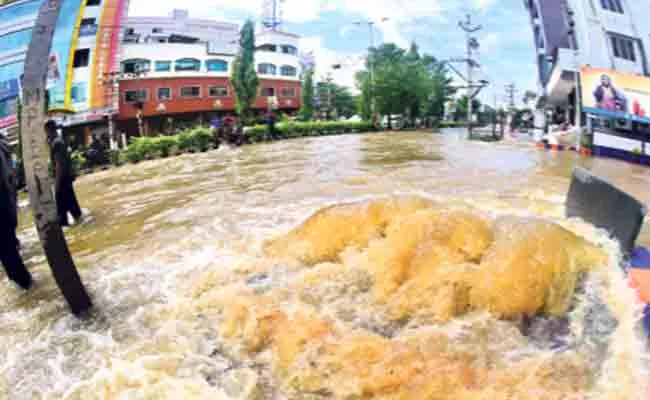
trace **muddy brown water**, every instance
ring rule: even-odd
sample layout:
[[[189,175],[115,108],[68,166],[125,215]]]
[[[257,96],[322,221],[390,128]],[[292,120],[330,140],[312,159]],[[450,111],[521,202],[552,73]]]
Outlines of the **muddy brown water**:
[[[213,356],[222,344],[218,336],[218,320],[203,315],[189,320],[182,317],[187,294],[203,284],[195,278],[208,271],[264,260],[259,244],[294,227],[315,211],[327,205],[377,197],[412,194],[453,202],[466,202],[489,211],[560,218],[573,166],[580,165],[608,179],[646,203],[650,203],[650,169],[613,160],[581,157],[571,152],[554,153],[537,150],[526,140],[513,140],[496,144],[465,141],[462,131],[451,130],[440,133],[388,133],[299,139],[182,156],[126,166],[81,177],[76,184],[80,201],[91,217],[86,224],[69,229],[66,235],[82,276],[97,306],[94,316],[85,322],[70,316],[44,262],[28,212],[22,211],[20,234],[25,258],[37,281],[35,290],[23,294],[3,277],[0,283],[0,399],[70,398],[255,398],[243,382],[249,382],[249,371],[228,381],[221,378],[234,368],[230,359]],[[294,398],[280,391],[262,391],[255,394],[260,397]],[[650,248],[650,227],[647,223],[638,242]],[[624,335],[615,340],[624,341],[632,337]],[[268,377],[256,380],[260,387]]]

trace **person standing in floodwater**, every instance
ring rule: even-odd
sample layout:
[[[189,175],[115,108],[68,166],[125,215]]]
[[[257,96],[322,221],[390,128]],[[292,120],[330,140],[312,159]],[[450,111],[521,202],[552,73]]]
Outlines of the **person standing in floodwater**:
[[[69,153],[64,140],[57,133],[57,125],[54,121],[50,120],[45,125],[48,141],[51,151],[51,159],[55,183],[55,198],[60,226],[69,226],[68,213],[71,213],[77,223],[81,221],[82,217],[82,212],[73,188],[75,178]]]
[[[0,260],[9,278],[21,287],[26,290],[30,288],[32,284],[32,276],[26,268],[20,255],[19,250],[19,243],[16,233],[18,222],[17,214],[18,209],[15,182],[11,169],[11,152],[9,144],[4,136],[0,135]]]

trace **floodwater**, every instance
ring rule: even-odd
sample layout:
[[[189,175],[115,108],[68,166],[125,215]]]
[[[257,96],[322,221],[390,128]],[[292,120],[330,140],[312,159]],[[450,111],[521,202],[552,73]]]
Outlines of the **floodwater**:
[[[452,399],[637,399],[646,381],[644,347],[634,324],[640,313],[618,267],[618,249],[601,233],[581,222],[562,219],[563,204],[573,166],[581,165],[608,179],[648,204],[650,200],[650,170],[608,159],[585,159],[571,152],[551,153],[536,150],[528,141],[514,140],[497,144],[464,141],[459,130],[440,133],[389,133],[298,139],[145,162],[81,177],[76,184],[82,206],[91,216],[90,222],[65,231],[71,250],[96,307],[92,316],[83,322],[70,315],[47,269],[28,213],[23,211],[20,236],[26,261],[37,282],[34,291],[22,293],[2,276],[0,283],[0,399],[174,399],[189,398],[244,399],[324,399],[329,398]],[[336,204],[415,195],[449,205],[472,208],[495,218],[502,215],[538,216],[558,223],[608,252],[605,267],[588,275],[580,285],[580,298],[567,315],[573,332],[558,345],[556,338],[536,338],[520,335],[517,321],[496,319],[484,313],[471,313],[440,324],[416,319],[394,323],[383,319],[383,305],[373,303],[368,277],[341,260],[313,266],[271,257],[263,252],[263,242],[290,231],[319,209]],[[381,381],[375,369],[380,350],[400,345],[426,355],[424,362],[404,349],[394,364],[421,363],[408,373],[398,368],[387,385],[363,385],[366,379]],[[264,327],[260,321],[277,311],[285,318],[282,332],[302,332],[302,338],[264,339],[252,346],[245,339]],[[454,364],[443,387],[406,387],[419,379],[431,380],[426,370]],[[303,371],[289,366],[278,349],[294,348]],[[650,248],[650,228],[646,224],[639,242]],[[337,361],[361,366],[353,372],[335,366]],[[324,343],[324,335],[339,340],[333,348]],[[466,371],[466,365],[481,365],[483,373]],[[462,391],[453,383],[462,368]],[[247,326],[251,312],[262,318]],[[508,376],[506,365],[523,372]],[[328,335],[313,334],[315,324]],[[349,349],[342,356],[335,346]],[[364,379],[349,377],[361,371]]]

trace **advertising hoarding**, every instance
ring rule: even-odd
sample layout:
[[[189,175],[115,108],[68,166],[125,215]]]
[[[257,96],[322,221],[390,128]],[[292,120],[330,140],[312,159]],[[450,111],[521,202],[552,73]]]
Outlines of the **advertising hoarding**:
[[[110,74],[116,59],[120,38],[120,29],[114,28],[121,26],[125,5],[125,0],[105,0],[104,6],[97,34],[96,46],[94,54],[94,60],[91,73],[90,98],[91,108],[96,109],[111,107],[112,100],[110,95],[112,90],[110,80]]]
[[[602,68],[582,67],[581,72],[582,102],[584,112],[611,118],[624,118],[639,122],[650,122],[650,78]]]
[[[55,80],[48,80],[50,96],[50,110],[67,110],[69,107],[69,99],[72,79],[74,52],[76,47],[79,19],[80,13],[83,12],[82,5],[86,3],[81,0],[63,0],[60,12],[54,34],[51,53],[56,55],[58,64],[58,71],[61,79]]]

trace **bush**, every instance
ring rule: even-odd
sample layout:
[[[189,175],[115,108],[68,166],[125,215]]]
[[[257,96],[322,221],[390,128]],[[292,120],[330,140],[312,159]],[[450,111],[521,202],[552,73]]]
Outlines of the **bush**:
[[[86,164],[86,158],[83,152],[79,151],[73,151],[70,156],[71,162],[72,170],[75,176],[79,176],[82,170],[85,168]]]
[[[197,127],[190,131],[190,134],[192,138],[193,147],[199,150],[204,151],[208,150],[210,143],[212,143],[214,139],[214,136],[210,128],[204,127]]]
[[[184,151],[188,151],[193,148],[194,142],[193,143],[193,138],[190,130],[185,130],[178,134],[177,137],[177,141],[179,150]]]
[[[266,125],[260,124],[248,128],[248,134],[252,142],[260,142],[264,141],[266,137],[267,129]]]
[[[162,157],[167,157],[170,155],[172,148],[176,147],[179,139],[175,136],[162,136],[154,139],[155,147]]]
[[[148,159],[168,156],[175,147],[184,152],[188,151],[207,150],[214,139],[213,133],[209,127],[197,127],[190,129],[186,129],[174,136],[144,137],[133,138],[127,148],[122,151],[111,155],[111,163],[118,165],[127,161],[133,163]],[[276,124],[278,136],[285,138],[295,138],[307,136],[326,135],[354,132],[366,132],[375,130],[370,122],[328,121],[324,122],[318,121],[299,122],[289,121]],[[245,128],[245,133],[249,138],[251,142],[261,142],[270,140],[267,125],[263,124],[258,124],[253,126]],[[82,162],[85,164],[85,157]]]
[[[124,157],[123,153],[118,150],[111,150],[110,149],[108,158],[111,165],[118,166],[122,165],[125,161],[125,157]]]

